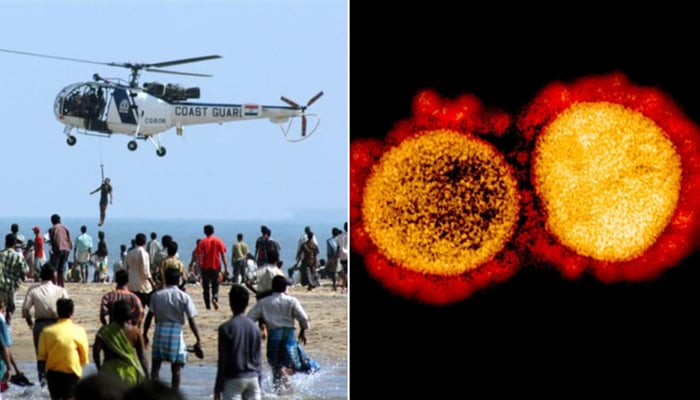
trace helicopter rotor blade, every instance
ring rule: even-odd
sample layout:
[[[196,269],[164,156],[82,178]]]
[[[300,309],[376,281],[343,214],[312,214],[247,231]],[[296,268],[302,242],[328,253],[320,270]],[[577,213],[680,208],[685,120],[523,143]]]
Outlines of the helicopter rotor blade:
[[[318,93],[310,99],[307,103],[306,107],[310,106],[311,105],[315,102],[324,94],[323,91],[321,91]]]
[[[6,49],[0,49],[1,52],[13,53],[16,54],[55,59],[77,62],[126,68],[132,70],[132,85],[135,85],[138,78],[138,71],[145,69],[146,71],[153,72],[192,76],[203,77],[210,77],[213,75],[184,72],[164,70],[160,70],[152,67],[162,67],[180,64],[196,62],[222,58],[220,55],[212,55],[154,63],[129,63],[101,62],[74,58],[57,56]]]
[[[106,63],[107,65],[114,66],[129,68],[133,70],[147,69],[153,67],[163,67],[187,63],[202,61],[213,59],[222,58],[218,55],[211,55],[209,56],[198,57],[155,63]]]
[[[302,115],[302,117],[301,124],[302,122],[301,135],[303,137],[305,137],[306,133],[307,122],[307,118],[306,115]]]
[[[220,58],[223,56],[217,55],[210,55],[206,56],[196,57],[190,58],[177,60],[154,63],[143,65],[146,67],[164,67],[181,64],[188,63],[203,61]]]
[[[20,51],[4,49],[0,49],[0,51],[10,53],[39,57],[55,59],[77,62],[102,65],[107,65],[111,66],[115,63],[108,63],[88,60],[72,58],[35,53]]]
[[[295,102],[283,96],[281,96],[281,100],[285,102],[291,106],[295,108],[301,108],[301,106]]]
[[[165,73],[169,74],[184,75],[190,76],[205,77],[211,77],[214,75],[204,74],[194,73],[165,70],[150,68],[149,68],[144,69],[149,72]]]

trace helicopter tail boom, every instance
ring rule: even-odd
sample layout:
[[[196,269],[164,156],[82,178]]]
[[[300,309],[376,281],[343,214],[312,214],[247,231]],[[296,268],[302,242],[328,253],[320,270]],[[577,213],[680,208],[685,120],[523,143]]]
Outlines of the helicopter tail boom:
[[[256,119],[267,119],[279,125],[285,138],[289,141],[297,141],[305,139],[315,132],[320,122],[318,114],[306,114],[306,109],[323,95],[323,92],[319,92],[308,101],[306,105],[301,106],[282,95],[281,100],[290,105],[284,106],[276,106],[252,104],[223,104],[180,102],[171,103],[173,125],[180,127],[197,124],[218,123],[241,120]],[[293,128],[295,118],[300,120],[300,129]],[[298,136],[293,134],[298,131]]]

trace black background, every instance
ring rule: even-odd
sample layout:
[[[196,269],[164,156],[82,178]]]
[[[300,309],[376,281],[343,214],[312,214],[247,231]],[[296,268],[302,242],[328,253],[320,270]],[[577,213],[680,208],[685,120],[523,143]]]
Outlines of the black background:
[[[364,398],[379,394],[384,398],[465,398],[480,393],[493,397],[500,392],[567,398],[589,391],[601,397],[614,393],[629,397],[662,389],[665,398],[673,398],[676,390],[697,396],[700,329],[698,325],[697,253],[652,282],[605,285],[588,276],[572,282],[562,279],[556,271],[536,265],[526,265],[513,279],[448,307],[427,306],[393,296],[367,275],[361,256],[351,254],[350,341],[350,397]],[[395,122],[411,116],[410,104],[417,90],[431,87],[447,98],[469,92],[479,97],[485,105],[497,106],[515,116],[547,84],[558,79],[570,82],[582,76],[623,71],[634,84],[656,87],[670,95],[696,123],[700,121],[698,39],[692,10],[660,8],[612,10],[604,6],[578,3],[571,10],[515,8],[507,5],[476,9],[460,2],[451,7],[434,1],[415,6],[355,2],[350,7],[350,137],[384,137]]]

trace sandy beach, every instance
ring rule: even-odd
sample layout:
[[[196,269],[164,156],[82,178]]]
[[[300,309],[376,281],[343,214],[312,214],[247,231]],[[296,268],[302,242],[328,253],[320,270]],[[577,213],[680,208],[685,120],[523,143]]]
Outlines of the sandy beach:
[[[310,292],[301,287],[289,287],[288,293],[298,298],[301,302],[311,320],[311,327],[307,334],[307,344],[305,348],[311,357],[322,361],[347,364],[348,356],[348,295],[331,290],[329,281],[322,281],[322,286]],[[217,360],[216,347],[218,326],[232,315],[228,303],[227,294],[230,286],[222,286],[220,292],[221,306],[218,311],[205,309],[203,301],[201,286],[190,284],[186,289],[194,300],[198,313],[196,319],[202,340],[204,356],[201,360],[191,355],[189,362],[198,365],[204,364],[215,365]],[[99,301],[104,293],[114,288],[114,284],[92,283],[66,283],[66,288],[76,304],[73,320],[85,328],[91,344],[100,325],[99,318]],[[36,361],[33,347],[31,331],[21,316],[21,305],[27,290],[33,283],[26,282],[17,290],[17,310],[12,321],[12,354],[18,364]],[[194,344],[195,339],[187,325],[185,331],[185,339],[188,345]],[[36,371],[23,371],[29,376],[36,376]],[[149,334],[151,340],[154,329],[152,325]],[[251,303],[249,307],[255,303],[255,298],[251,295]],[[264,360],[264,367],[268,368]],[[90,357],[92,363],[92,351]]]

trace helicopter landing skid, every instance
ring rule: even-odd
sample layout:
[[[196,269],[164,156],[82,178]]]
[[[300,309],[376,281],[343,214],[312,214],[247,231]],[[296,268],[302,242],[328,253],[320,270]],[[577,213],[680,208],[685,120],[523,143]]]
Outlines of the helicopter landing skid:
[[[281,130],[283,135],[288,142],[298,142],[309,138],[317,129],[320,123],[320,116],[316,114],[303,114],[301,115],[292,116],[286,121],[277,123]],[[292,125],[294,124],[294,120],[299,118],[301,119],[301,126],[299,129],[300,133],[298,137],[293,137],[288,134],[292,131]],[[309,117],[311,120],[312,128],[308,130]]]

